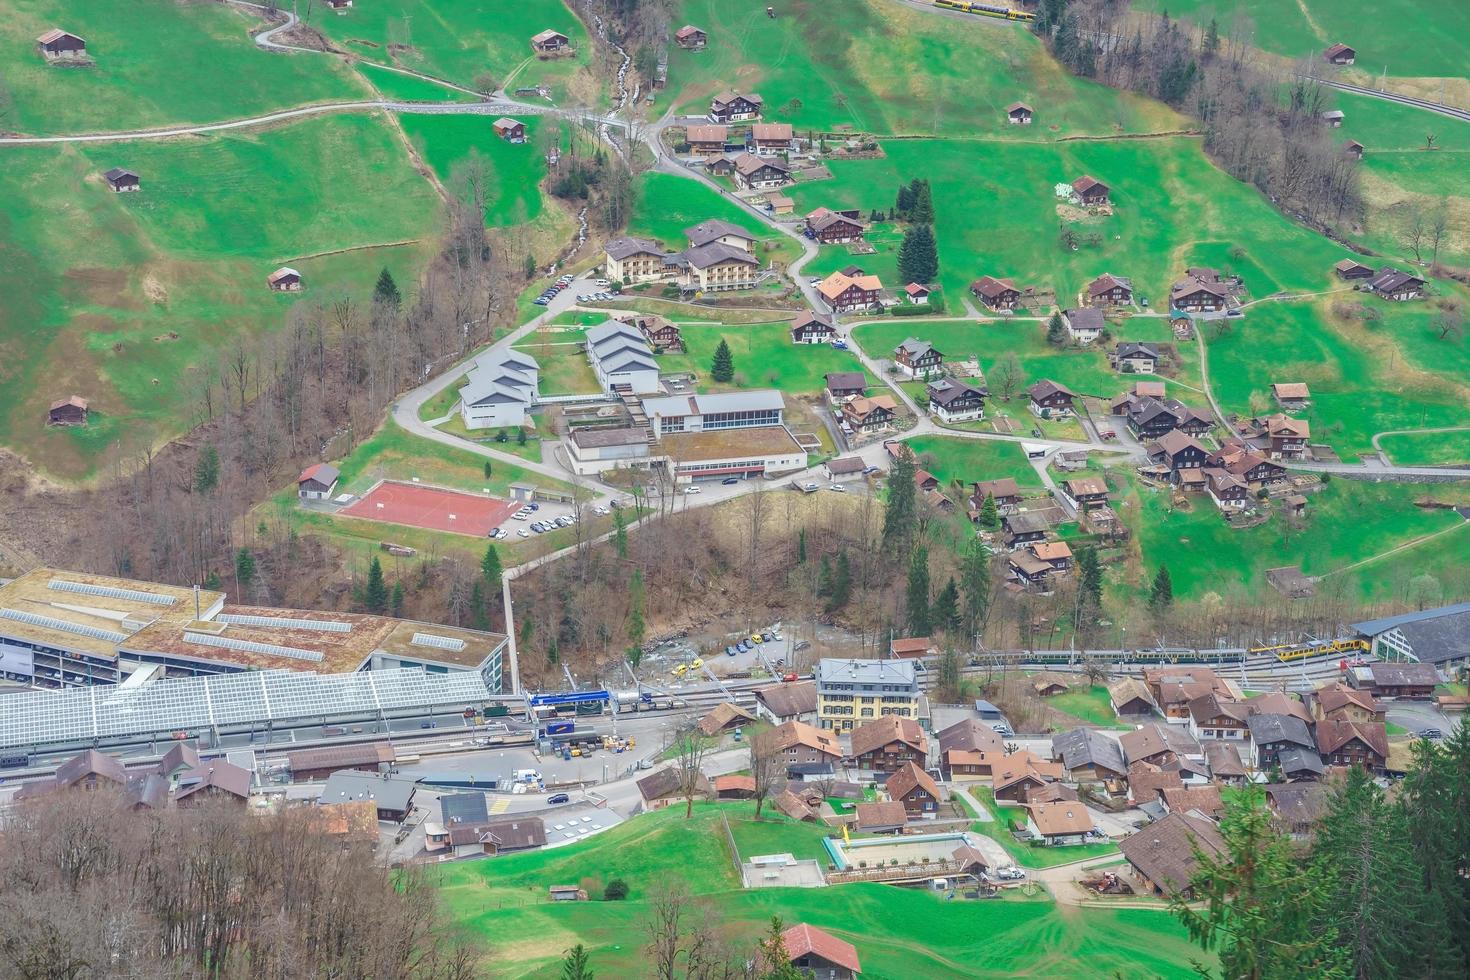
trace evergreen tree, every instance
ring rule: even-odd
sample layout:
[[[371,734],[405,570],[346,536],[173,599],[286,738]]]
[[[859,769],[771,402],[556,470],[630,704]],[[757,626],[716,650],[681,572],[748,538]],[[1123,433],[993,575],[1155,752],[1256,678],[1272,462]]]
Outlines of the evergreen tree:
[[[487,544],[486,552],[482,558],[481,567],[482,577],[487,587],[495,591],[500,591],[503,572],[502,564],[495,546],[492,542]]]
[[[635,568],[629,583],[629,620],[627,630],[629,640],[635,645],[641,645],[646,629],[644,610],[645,598],[645,588],[641,569]]]
[[[483,472],[484,476],[487,480],[491,478],[492,474],[492,464],[490,460],[486,459],[483,464]]]
[[[621,507],[613,510],[614,530],[614,541],[615,551],[620,559],[626,560],[628,556],[628,541],[626,523]]]
[[[938,686],[944,701],[951,703],[958,703],[962,701],[963,682],[959,654],[951,647],[946,647],[940,657]]]
[[[368,612],[379,614],[386,612],[388,605],[389,596],[379,558],[375,554],[370,563],[367,579],[363,595],[363,604]]]
[[[485,586],[482,580],[476,579],[472,584],[470,600],[470,612],[471,628],[483,631],[490,631],[490,620],[486,600]]]
[[[396,581],[392,591],[390,603],[390,615],[396,618],[403,618],[405,598],[405,591],[402,581]]]
[[[1274,978],[1341,978],[1347,976],[1334,927],[1318,920],[1317,913],[1324,905],[1323,883],[1302,871],[1289,838],[1275,830],[1261,790],[1254,786],[1229,801],[1219,831],[1226,848],[1219,856],[1196,850],[1196,868],[1190,880],[1193,901],[1176,896],[1171,909],[1202,949],[1218,951],[1222,977],[1231,980],[1270,980]]]
[[[559,662],[559,652],[556,637],[553,635],[549,638],[546,653],[546,658],[549,666],[556,666]]]
[[[1415,859],[1420,869],[1419,885],[1423,893],[1419,931],[1430,940],[1424,952],[1427,965],[1420,976],[1441,976],[1470,960],[1470,881],[1464,870],[1470,866],[1470,725],[1462,722],[1447,737],[1442,748],[1423,738],[1413,741],[1413,768],[1403,781],[1399,801]]]
[[[528,646],[534,634],[534,620],[528,615],[523,615],[521,622],[519,640],[519,645],[522,647]]]
[[[998,513],[998,508],[993,493],[987,493],[981,506],[977,522],[984,530],[995,531],[1001,527],[1001,519]]]
[[[1172,584],[1166,565],[1161,565],[1153,581],[1148,602],[1150,608],[1161,611],[1171,606],[1173,601]]]
[[[916,465],[911,449],[906,444],[901,446],[897,457],[892,465],[887,484],[887,494],[883,532],[883,543],[891,547],[896,544],[906,548],[916,528],[917,518],[915,478]]]
[[[798,530],[796,563],[800,565],[805,563],[807,559],[806,538],[806,532],[804,527]]]
[[[374,302],[380,302],[388,304],[394,309],[398,309],[401,304],[401,295],[394,279],[388,269],[384,267],[381,271],[375,285],[373,297]]]
[[[833,570],[830,555],[822,554],[819,565],[817,592],[819,596],[830,597],[832,592],[832,578]]]
[[[906,595],[907,627],[909,636],[927,636],[931,634],[934,625],[930,605],[930,584],[927,549],[921,545],[914,548],[911,557]]]
[[[1064,346],[1068,336],[1059,313],[1054,312],[1048,322],[1047,339],[1048,343],[1057,346]]]
[[[717,348],[712,361],[711,376],[714,381],[721,383],[730,383],[734,377],[734,366],[733,357],[727,342],[722,338]]]
[[[561,974],[561,980],[594,980],[594,973],[590,966],[590,956],[583,944],[578,943],[565,953]]]
[[[255,561],[250,551],[244,547],[240,547],[237,552],[235,558],[235,575],[238,587],[243,592],[248,589],[255,576],[256,568]]]
[[[920,180],[915,197],[912,216],[914,222],[924,224],[932,224],[935,216],[929,179]]]
[[[779,916],[772,916],[767,934],[759,943],[759,954],[756,959],[758,980],[803,980],[806,974],[791,962],[791,958],[784,942],[784,925]]]
[[[908,229],[900,246],[898,258],[899,278],[905,282],[926,283],[932,282],[937,278],[938,268],[937,246],[930,226],[926,224],[916,224]]]
[[[962,598],[961,625],[965,634],[971,637],[978,633],[989,609],[991,592],[989,557],[982,543],[977,539],[972,539],[966,549],[961,566]]]
[[[915,194],[910,185],[903,185],[898,192],[895,208],[896,218],[906,219],[913,209],[915,201]]]
[[[1205,60],[1211,59],[1218,53],[1221,43],[1217,21],[1212,17],[1207,27],[1202,44],[1202,55]]]
[[[211,591],[219,591],[221,584],[220,575],[215,571],[211,570],[205,577],[202,587],[206,590]]]
[[[828,611],[833,612],[846,606],[850,599],[851,593],[851,571],[848,557],[845,552],[839,552],[833,564],[829,594]]]
[[[953,631],[959,624],[959,604],[960,600],[958,587],[954,578],[950,577],[934,601],[931,612],[932,624],[936,630],[947,633]]]
[[[1102,573],[1096,547],[1092,545],[1082,545],[1077,552],[1077,559],[1079,586],[1087,602],[1095,608],[1100,608],[1102,600]]]
[[[206,493],[212,490],[218,485],[220,466],[219,454],[213,445],[208,444],[201,448],[197,457],[193,484],[195,492]]]

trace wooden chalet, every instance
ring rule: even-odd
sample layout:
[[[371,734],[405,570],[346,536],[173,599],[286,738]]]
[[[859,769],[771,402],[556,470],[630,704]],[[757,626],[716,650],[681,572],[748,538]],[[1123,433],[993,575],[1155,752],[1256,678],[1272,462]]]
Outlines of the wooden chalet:
[[[917,720],[887,715],[859,725],[851,731],[849,757],[855,768],[880,772],[895,772],[910,762],[922,769],[927,759],[928,741]]]
[[[1019,306],[1022,298],[1022,291],[1009,279],[1001,279],[987,275],[972,282],[969,287],[971,293],[988,308],[994,310],[1014,310]]]
[[[697,124],[686,127],[686,139],[691,153],[704,157],[714,157],[724,153],[729,138],[729,126],[717,124]]]
[[[1012,103],[1006,107],[1006,114],[1009,123],[1017,125],[1030,125],[1033,121],[1033,108],[1025,102],[1018,101]]]
[[[945,421],[951,423],[982,419],[988,390],[983,386],[955,379],[943,378],[929,383],[926,387],[929,411]]]
[[[1133,290],[1131,279],[1110,274],[1103,274],[1089,283],[1086,292],[1086,305],[1099,307],[1132,305],[1133,300]]]
[[[885,784],[885,791],[890,800],[902,804],[909,819],[935,817],[942,798],[939,787],[923,768],[909,760],[894,771]]]
[[[848,312],[869,309],[881,304],[882,286],[879,276],[863,274],[852,275],[839,271],[830,275],[817,286],[817,291],[833,312]]]
[[[507,117],[502,117],[493,123],[492,128],[495,134],[508,142],[519,144],[525,142],[526,128],[523,122]]]
[[[274,291],[298,291],[302,289],[304,284],[301,274],[292,268],[288,267],[281,267],[267,277],[268,287]]]
[[[1355,49],[1338,41],[1324,50],[1323,55],[1324,60],[1333,65],[1345,66],[1354,64],[1356,56]]]
[[[1115,369],[1122,373],[1156,374],[1160,355],[1156,344],[1129,341],[1120,343],[1116,346],[1111,354],[1110,359]]]
[[[1366,289],[1381,297],[1393,301],[1406,301],[1420,298],[1424,295],[1425,279],[1388,266],[1379,270],[1367,284]]]
[[[928,377],[942,368],[943,354],[929,342],[910,337],[894,349],[894,361],[900,370],[912,378]]]
[[[37,38],[37,46],[46,61],[64,61],[79,60],[87,57],[85,40],[79,36],[56,28],[51,28]]]
[[[869,433],[883,430],[892,427],[896,418],[897,406],[892,396],[884,394],[871,397],[856,397],[843,403],[841,410],[842,421],[855,433]]]
[[[104,179],[112,190],[119,193],[130,192],[136,192],[141,190],[141,183],[139,175],[123,168],[112,168],[104,173]]]
[[[687,50],[702,50],[708,45],[708,35],[704,30],[692,25],[685,25],[676,31],[674,37],[678,46]]]
[[[1028,387],[1027,391],[1029,400],[1028,407],[1033,414],[1043,418],[1064,418],[1074,414],[1074,406],[1075,394],[1063,385],[1049,379],[1043,379]]]
[[[821,314],[814,311],[807,311],[798,315],[792,322],[790,327],[792,342],[799,345],[809,345],[830,343],[836,336],[836,324],[830,314]]]
[[[779,187],[792,182],[791,169],[779,160],[763,157],[747,152],[736,157],[732,162],[732,176],[736,184],[743,189],[750,190]]]
[[[536,54],[544,57],[558,55],[571,52],[570,37],[556,30],[546,29],[533,36],[530,43],[533,50]]]
[[[1084,175],[1073,181],[1072,186],[1073,195],[1078,202],[1084,206],[1097,206],[1110,204],[1110,188],[1104,183],[1088,175]]]
[[[867,377],[862,371],[855,372],[831,372],[825,375],[825,388],[830,401],[837,404],[866,395]]]
[[[761,116],[763,109],[763,100],[759,94],[743,94],[732,91],[725,91],[712,98],[708,116],[711,122],[726,123],[757,119]]]
[[[809,238],[823,244],[834,244],[864,241],[866,226],[849,212],[834,211],[821,206],[805,216],[805,232]]]
[[[1004,478],[996,480],[972,482],[971,502],[977,516],[987,497],[993,497],[998,511],[1002,515],[1014,510],[1021,503],[1021,494],[1015,478]]]
[[[88,400],[78,395],[71,395],[66,398],[54,402],[49,406],[47,424],[55,426],[78,426],[85,425],[88,420]]]
[[[1075,503],[1080,510],[1091,510],[1106,507],[1109,501],[1108,487],[1101,477],[1081,477],[1068,479],[1062,482],[1062,488],[1066,496]]]
[[[788,152],[794,148],[794,128],[788,123],[754,123],[751,128],[750,146],[755,154],[763,156],[776,156]]]
[[[1345,258],[1334,265],[1334,272],[1341,279],[1348,281],[1371,279],[1375,275],[1375,271],[1372,267],[1350,258]]]

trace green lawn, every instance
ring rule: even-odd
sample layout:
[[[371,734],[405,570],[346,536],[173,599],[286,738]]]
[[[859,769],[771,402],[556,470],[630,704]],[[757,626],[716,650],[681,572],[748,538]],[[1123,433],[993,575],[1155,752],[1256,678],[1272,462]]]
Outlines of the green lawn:
[[[1160,105],[1071,77],[1046,55],[1038,40],[1020,25],[942,17],[882,0],[849,0],[834,17],[830,6],[811,0],[792,0],[770,19],[760,5],[734,5],[713,0],[686,0],[676,21],[701,25],[711,35],[707,51],[670,50],[669,76],[680,111],[705,111],[710,96],[729,86],[763,95],[767,118],[790,122],[800,129],[845,127],[884,134],[951,134],[1003,139],[1048,140],[1060,135],[1153,131],[1181,128],[1178,117]],[[1038,110],[1033,126],[1010,126],[1003,107],[1019,98]]]
[[[1206,497],[1195,495],[1188,510],[1168,510],[1168,495],[1132,484],[1114,497],[1127,502],[1117,509],[1137,536],[1148,574],[1167,563],[1177,597],[1197,598],[1209,591],[1223,594],[1238,588],[1249,593],[1267,588],[1263,573],[1271,567],[1299,564],[1305,574],[1319,576],[1386,551],[1426,534],[1453,528],[1447,536],[1395,556],[1409,566],[1436,573],[1445,562],[1452,567],[1468,543],[1463,519],[1451,510],[1415,508],[1414,501],[1426,495],[1470,504],[1470,485],[1455,484],[1426,486],[1372,484],[1337,478],[1309,500],[1307,525],[1284,540],[1279,519],[1248,530],[1231,529]],[[1401,583],[1385,559],[1348,572],[1348,594],[1361,599],[1380,599],[1392,596]],[[1114,476],[1127,479],[1120,470]]]
[[[357,67],[362,77],[387,98],[402,101],[439,103],[448,102],[473,102],[478,100],[477,96],[422,78],[406,74],[367,62],[360,62]]]
[[[967,484],[974,482],[1012,477],[1021,488],[1041,489],[1043,484],[1018,443],[1006,441],[968,439],[938,436],[918,436],[906,441],[920,463],[939,479],[942,487],[947,488],[955,479]]]
[[[796,345],[791,343],[787,319],[776,323],[704,326],[696,325],[683,327],[682,334],[688,353],[659,355],[660,372],[695,372],[697,391],[718,391],[748,388],[775,388],[792,395],[818,395],[825,387],[825,373],[864,370],[855,354],[822,345]],[[735,378],[731,384],[720,384],[710,379],[710,368],[716,348],[722,339],[728,343],[734,360]]]
[[[12,0],[0,22],[0,64],[15,107],[0,129],[40,135],[135,129],[172,124],[215,122],[309,103],[362,99],[369,90],[339,59],[312,54],[283,55],[259,50],[247,33],[263,22],[239,8],[203,1],[119,3],[114,0]],[[36,49],[36,37],[53,25],[84,37],[93,67],[48,67]]]
[[[1380,444],[1393,462],[1402,465],[1470,465],[1470,432],[1462,431],[1444,433],[1386,436],[1380,440]]]
[[[292,304],[350,289],[365,297],[380,269],[388,266],[403,289],[410,289],[436,232],[439,203],[378,114],[318,117],[266,130],[151,142],[9,148],[0,171],[0,323],[12,325],[0,335],[0,443],[20,450],[50,474],[75,480],[92,474],[100,451],[123,435],[134,453],[150,440],[172,437],[196,423],[199,385],[237,338],[257,338],[282,326]],[[45,430],[45,404],[73,392],[88,398],[101,415],[96,426],[65,432]],[[299,295],[271,293],[265,285],[266,274],[288,263],[303,273],[307,290]],[[142,192],[114,195],[99,174],[121,163],[142,175]],[[418,243],[311,257],[317,253],[402,242]]]
[[[419,416],[422,421],[431,421],[445,416],[457,410],[459,406],[459,397],[458,393],[461,383],[454,383],[434,397],[424,402],[420,407]]]
[[[1062,694],[1045,698],[1043,703],[1048,707],[1069,714],[1097,727],[1131,729],[1130,725],[1120,723],[1111,703],[1107,688],[1102,685],[1094,685],[1087,688],[1074,687]]]
[[[628,225],[628,234],[654,239],[673,251],[688,246],[683,230],[706,220],[723,220],[738,225],[757,237],[756,255],[766,262],[788,263],[801,254],[801,246],[790,237],[776,232],[737,204],[700,183],[687,177],[650,171],[638,176],[637,201],[634,214]]]
[[[970,831],[991,837],[1004,847],[1019,867],[1041,869],[1116,853],[1119,848],[1112,842],[1063,846],[1034,846],[1015,839],[1007,830],[1013,823],[1024,827],[1028,812],[1023,808],[1007,804],[997,804],[991,789],[983,786],[970,786],[970,793],[988,809],[994,818],[994,822],[975,822]]]
[[[519,67],[511,87],[547,84],[559,99],[565,95],[566,82],[580,66],[590,63],[590,47],[584,25],[560,0],[524,0],[510,5],[489,0],[396,0],[392,3],[362,2],[340,15],[319,3],[310,23],[355,56],[366,61],[399,65],[472,88],[481,72],[488,72],[499,86]],[[575,58],[540,61],[533,58],[529,38],[545,29],[556,29],[571,38],[578,53]],[[389,45],[407,46],[389,51]]]
[[[438,867],[434,873],[453,919],[487,945],[497,974],[520,978],[557,978],[563,951],[578,942],[586,944],[598,976],[637,976],[647,972],[642,926],[651,896],[671,881],[684,881],[694,893],[709,897],[725,922],[724,936],[751,944],[775,914],[788,923],[809,922],[856,945],[867,978],[1030,976],[1072,978],[1119,975],[1126,977],[1184,977],[1194,975],[1187,964],[1197,953],[1169,915],[1148,910],[1088,909],[1063,916],[1049,901],[948,902],[928,892],[866,884],[814,889],[740,889],[717,814],[722,810],[734,819],[753,810],[753,804],[698,804],[693,821],[684,821],[682,806],[640,816],[595,838],[556,849]],[[545,892],[549,885],[584,883],[591,895],[618,876],[628,882],[632,891],[627,902],[548,903]],[[786,831],[761,831],[778,839]]]
[[[526,224],[540,217],[544,207],[539,185],[546,175],[546,159],[538,148],[538,134],[544,126],[557,124],[540,116],[526,115],[521,119],[527,126],[527,143],[514,145],[494,135],[491,116],[403,114],[398,120],[426,162],[443,182],[457,193],[467,180],[484,178],[486,221],[491,227],[508,227]]]
[[[601,389],[587,356],[579,343],[568,341],[559,341],[555,344],[540,343],[519,345],[515,348],[529,354],[535,358],[539,366],[540,392],[547,395],[596,393]]]

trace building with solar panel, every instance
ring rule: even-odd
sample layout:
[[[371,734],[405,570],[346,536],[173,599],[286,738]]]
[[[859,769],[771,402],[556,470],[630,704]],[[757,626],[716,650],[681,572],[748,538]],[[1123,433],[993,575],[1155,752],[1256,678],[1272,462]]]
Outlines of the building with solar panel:
[[[501,692],[505,635],[370,615],[227,605],[223,593],[43,568],[0,585],[0,676],[50,688],[122,683],[138,667],[160,665],[166,677],[204,676],[255,670],[282,670],[327,674],[417,667],[430,674],[476,672],[492,694]]]

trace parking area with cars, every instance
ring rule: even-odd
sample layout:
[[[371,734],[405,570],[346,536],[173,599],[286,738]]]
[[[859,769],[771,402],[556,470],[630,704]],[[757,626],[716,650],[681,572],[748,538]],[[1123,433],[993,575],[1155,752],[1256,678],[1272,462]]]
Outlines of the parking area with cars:
[[[572,505],[539,503],[532,502],[524,505],[497,528],[491,531],[489,536],[493,539],[505,539],[513,537],[526,539],[538,534],[572,526],[579,520]],[[594,510],[601,515],[606,513],[606,508],[598,507]]]

